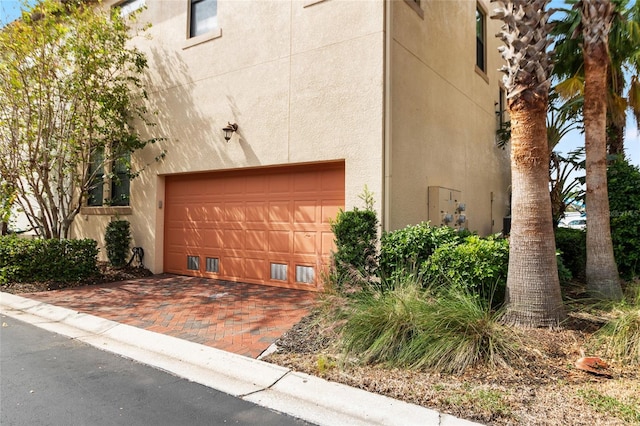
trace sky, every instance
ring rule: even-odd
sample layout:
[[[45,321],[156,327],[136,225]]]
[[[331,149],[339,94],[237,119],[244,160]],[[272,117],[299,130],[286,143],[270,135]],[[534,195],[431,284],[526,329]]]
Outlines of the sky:
[[[640,167],[640,134],[632,114],[627,111],[627,116],[625,140],[624,144],[625,148],[625,154],[630,163]],[[565,154],[579,147],[584,146],[584,135],[578,131],[572,131],[562,139],[556,148],[556,151]],[[552,0],[549,6],[552,8],[566,8],[563,0]]]
[[[14,0],[0,0],[0,26],[4,26],[8,22],[15,20],[20,14],[20,8],[23,2]]]
[[[628,112],[625,140],[625,152],[628,160],[633,164],[640,166],[640,133],[632,115]],[[15,19],[19,16],[22,2],[18,0],[0,0],[0,27]],[[558,152],[565,154],[581,146],[584,146],[584,135],[578,131],[574,131],[565,136],[556,149]],[[563,0],[552,0],[549,6],[553,8],[565,7]]]

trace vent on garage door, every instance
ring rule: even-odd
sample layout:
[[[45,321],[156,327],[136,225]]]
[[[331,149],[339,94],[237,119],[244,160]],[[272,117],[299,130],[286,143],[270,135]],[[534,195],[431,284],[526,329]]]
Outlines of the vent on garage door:
[[[206,270],[207,272],[218,273],[219,271],[219,260],[220,259],[216,258],[207,257],[206,260]]]
[[[310,284],[314,283],[314,267],[309,266],[296,265],[296,282],[304,283],[308,283]]]
[[[187,256],[187,269],[190,270],[196,270],[196,271],[200,269],[199,264],[199,260],[201,259],[197,256]]]
[[[271,263],[271,279],[274,280],[278,280],[287,281],[287,264],[285,264]]]

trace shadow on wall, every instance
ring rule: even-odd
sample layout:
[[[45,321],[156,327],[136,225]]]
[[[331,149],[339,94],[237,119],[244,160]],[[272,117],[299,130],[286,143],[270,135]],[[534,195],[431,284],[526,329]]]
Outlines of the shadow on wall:
[[[152,46],[148,54],[149,66],[155,73],[147,75],[145,84],[148,89],[148,107],[150,112],[155,115],[150,118],[156,125],[145,129],[146,136],[166,138],[155,146],[147,148],[139,158],[138,168],[148,168],[136,178],[134,185],[140,185],[153,191],[145,196],[154,201],[158,174],[164,174],[232,168],[245,165],[256,165],[260,163],[255,153],[243,135],[242,130],[241,113],[232,95],[226,93],[225,84],[215,82],[219,80],[214,75],[205,91],[196,89],[196,85],[189,76],[189,68],[176,52],[166,50],[158,46]],[[150,215],[137,221],[134,235],[139,234],[144,241],[134,241],[134,245],[148,245],[150,236],[156,235],[156,215]],[[222,129],[228,122],[237,122],[240,127],[229,142],[225,141]],[[166,150],[166,158],[157,164],[154,159],[158,152],[158,148]],[[230,144],[239,144],[243,154]],[[203,237],[195,234],[196,239]],[[152,247],[145,247],[146,251]]]
[[[170,51],[155,46],[150,49],[149,64],[156,73],[158,81],[147,81],[148,87],[152,88],[149,94],[149,108],[157,114],[155,118],[157,125],[148,132],[166,137],[167,161],[171,166],[163,167],[167,173],[237,167],[239,162],[252,165],[259,164],[257,157],[245,139],[242,130],[241,114],[232,96],[227,93],[223,78],[210,77],[211,84],[204,89],[196,88],[196,84],[189,77],[189,68],[176,52]],[[240,143],[245,158],[241,160],[230,156],[228,143],[224,140],[222,129],[229,122],[237,122],[240,127],[229,143]]]

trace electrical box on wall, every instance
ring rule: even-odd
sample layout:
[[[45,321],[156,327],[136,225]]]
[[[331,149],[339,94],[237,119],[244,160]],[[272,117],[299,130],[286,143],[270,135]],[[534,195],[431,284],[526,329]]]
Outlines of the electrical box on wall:
[[[468,223],[466,215],[466,205],[462,200],[462,196],[461,191],[440,187],[430,186],[428,189],[428,219],[432,225],[437,226],[444,225],[459,229],[468,229]]]

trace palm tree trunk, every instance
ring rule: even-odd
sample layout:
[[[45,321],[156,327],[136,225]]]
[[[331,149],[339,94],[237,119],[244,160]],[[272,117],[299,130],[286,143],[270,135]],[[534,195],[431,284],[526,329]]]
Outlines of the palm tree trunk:
[[[584,54],[585,76],[584,106],[586,169],[587,254],[586,277],[588,291],[596,297],[617,300],[622,299],[622,294],[617,266],[614,257],[610,228],[610,217],[607,184],[607,140],[606,135],[607,113],[606,101],[607,91],[607,76],[606,71],[608,60],[607,44],[601,40],[589,44],[585,38]]]
[[[516,325],[528,327],[557,327],[565,316],[559,284],[548,182],[549,155],[546,134],[546,97],[533,95],[531,91],[528,96],[519,96],[510,102],[509,109],[512,125],[511,144],[512,202],[512,221],[508,272],[505,322]]]

